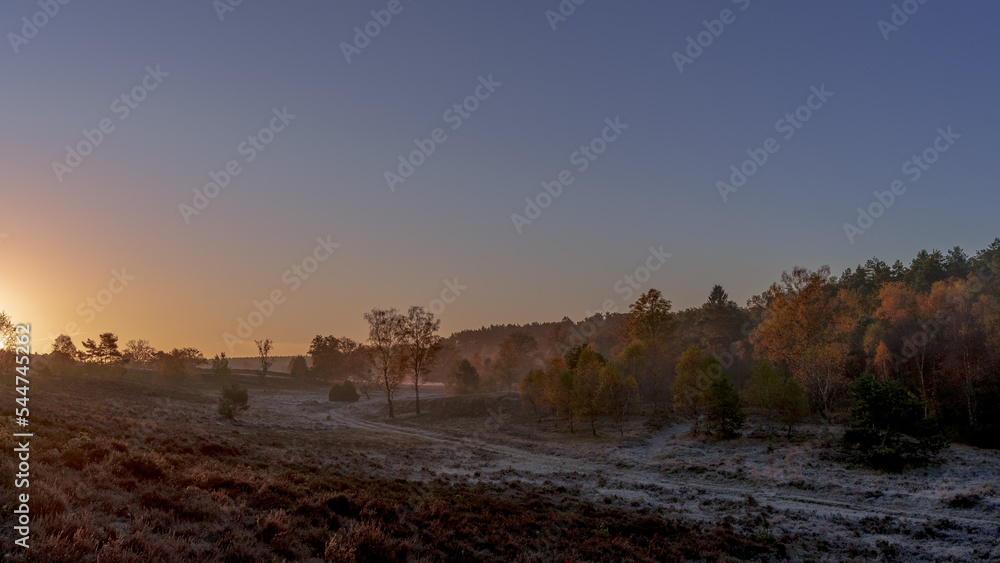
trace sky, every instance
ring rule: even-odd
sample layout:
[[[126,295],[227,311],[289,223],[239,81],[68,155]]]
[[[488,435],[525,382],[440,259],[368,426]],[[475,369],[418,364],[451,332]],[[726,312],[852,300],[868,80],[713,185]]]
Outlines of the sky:
[[[423,305],[441,317],[443,334],[484,325],[582,318],[594,310],[625,310],[641,290],[659,288],[677,309],[701,305],[715,283],[741,304],[796,265],[842,271],[873,256],[907,262],[922,248],[984,248],[998,235],[997,148],[1000,144],[998,2],[863,0],[832,2],[733,0],[686,2],[585,0],[303,2],[70,2],[10,0],[0,5],[0,123],[0,308],[33,327],[36,350],[63,332],[79,341],[112,330],[124,341],[144,337],[161,350],[194,345],[206,354],[251,355],[254,339],[272,338],[279,354],[303,353],[317,333],[366,338],[365,311]]]

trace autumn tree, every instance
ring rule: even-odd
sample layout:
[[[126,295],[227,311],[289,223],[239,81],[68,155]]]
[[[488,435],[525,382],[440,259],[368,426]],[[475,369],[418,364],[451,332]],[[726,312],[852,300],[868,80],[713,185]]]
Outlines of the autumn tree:
[[[935,410],[936,396],[932,368],[939,348],[937,334],[930,334],[922,328],[935,322],[936,310],[929,295],[920,293],[902,282],[889,282],[881,287],[879,294],[879,305],[873,316],[875,322],[867,328],[864,345],[872,364],[883,377],[901,377],[905,374],[914,374],[916,378],[915,386],[921,398],[931,410]]]
[[[602,356],[589,348],[582,349],[573,364],[569,391],[572,415],[589,422],[593,435],[597,437],[596,426],[598,418],[603,412],[599,394],[600,384],[600,373],[606,361]]]
[[[574,416],[573,403],[573,375],[563,358],[552,358],[546,363],[544,383],[544,394],[546,402],[556,416],[553,420],[554,425],[557,429],[557,417],[561,415],[565,416],[569,422],[570,431],[573,432],[573,420]]]
[[[434,318],[434,314],[419,306],[412,306],[409,310],[407,316],[402,318],[402,353],[408,370],[413,380],[416,402],[416,414],[420,415],[419,394],[420,383],[424,381],[442,347],[442,338],[437,334],[441,321]]]
[[[621,436],[623,436],[623,425],[638,388],[636,380],[631,376],[627,376],[616,366],[609,363],[603,366],[599,375],[599,383],[597,393],[599,398],[599,402],[607,413],[611,416],[617,427]]]
[[[772,285],[768,293],[769,303],[763,319],[751,335],[751,342],[762,356],[771,361],[788,367],[792,375],[803,385],[824,418],[829,419],[834,400],[844,381],[844,367],[850,348],[850,336],[856,320],[852,310],[829,281],[829,267],[825,266],[813,273],[803,268],[795,268],[791,274],[783,273],[781,282]]]
[[[394,309],[374,309],[369,313],[365,313],[364,318],[369,324],[368,350],[373,368],[379,383],[385,392],[390,418],[394,418],[393,398],[398,388],[405,376],[404,351],[406,319]]]
[[[520,400],[523,405],[530,405],[533,411],[537,415],[539,424],[544,414],[548,409],[548,403],[546,399],[546,371],[537,368],[531,370],[521,382],[520,389]]]
[[[672,326],[673,316],[671,312],[671,302],[663,298],[661,291],[654,289],[650,289],[638,298],[630,307],[628,315],[627,328],[632,341],[647,342],[657,342],[668,334]]]
[[[643,399],[652,403],[654,411],[658,411],[669,406],[670,398],[670,376],[667,355],[663,349],[650,343],[634,342],[624,349],[619,358],[624,375],[635,380],[637,384],[639,396]]]
[[[491,365],[491,370],[498,387],[510,393],[513,386],[531,369],[538,346],[536,339],[532,336],[522,331],[515,331],[508,334],[501,343],[495,358]]]

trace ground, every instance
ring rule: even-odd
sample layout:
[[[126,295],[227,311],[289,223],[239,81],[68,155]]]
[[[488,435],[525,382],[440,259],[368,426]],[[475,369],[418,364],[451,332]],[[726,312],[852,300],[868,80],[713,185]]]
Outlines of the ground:
[[[440,384],[421,387],[421,415],[415,415],[412,387],[400,389],[394,421],[389,419],[383,394],[348,405],[326,401],[327,386],[274,379],[264,386],[249,377],[250,407],[231,422],[215,413],[220,384],[199,377],[180,384],[131,375],[119,380],[52,379],[33,386],[33,510],[34,560],[13,548],[11,521],[4,522],[0,548],[13,561],[323,560],[404,560],[703,560],[738,559],[824,561],[860,560],[937,561],[1000,561],[1000,454],[952,444],[937,465],[895,476],[847,466],[835,447],[839,429],[818,425],[799,429],[794,439],[768,438],[763,431],[727,443],[693,438],[684,421],[635,417],[620,430],[603,421],[595,438],[589,424],[541,421],[514,396],[446,397]],[[13,483],[12,442],[5,437],[2,482]]]

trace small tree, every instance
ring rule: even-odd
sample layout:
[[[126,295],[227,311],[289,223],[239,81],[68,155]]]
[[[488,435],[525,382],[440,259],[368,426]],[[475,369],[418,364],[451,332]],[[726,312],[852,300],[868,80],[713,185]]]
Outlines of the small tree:
[[[638,298],[630,307],[627,319],[627,325],[630,338],[634,341],[651,343],[655,343],[670,332],[673,322],[673,314],[671,310],[671,302],[663,298],[662,293],[655,289],[651,289]]]
[[[497,353],[491,366],[496,390],[504,390],[509,394],[513,385],[521,374],[519,371],[521,367],[521,360],[516,350],[513,341],[506,339],[501,343]]]
[[[771,425],[776,422],[787,429],[786,437],[790,438],[794,427],[808,412],[808,396],[800,384],[793,378],[785,377],[766,360],[761,358],[755,365],[753,372],[744,389],[744,396],[748,406],[762,411],[768,421],[769,433],[771,433]]]
[[[342,339],[332,336],[325,336],[317,335],[311,343],[308,353],[312,359],[312,371],[315,378],[322,380],[335,379],[342,376],[345,358]]]
[[[266,378],[269,368],[274,364],[274,358],[270,356],[273,344],[273,343],[269,338],[264,340],[255,340],[259,355],[259,360],[261,368],[261,381],[266,384]]]
[[[596,426],[597,419],[604,412],[600,402],[599,391],[601,369],[605,363],[604,357],[588,348],[584,348],[578,357],[575,367],[572,371],[571,398],[571,407],[574,414],[581,419],[589,421],[593,435],[597,437]]]
[[[693,419],[694,423],[692,432],[697,435],[700,431],[700,421],[705,412],[705,395],[714,381],[725,373],[716,357],[702,353],[698,347],[690,346],[681,356],[676,367],[676,375],[673,386],[673,394],[674,408],[682,415]]]
[[[441,321],[434,318],[434,314],[427,311],[422,307],[414,306],[409,309],[407,316],[402,318],[403,343],[402,347],[406,365],[411,374],[414,383],[416,413],[420,415],[419,394],[420,384],[428,373],[442,347],[442,338],[436,334],[439,329]]]
[[[850,456],[857,462],[876,469],[895,472],[924,465],[945,446],[945,441],[934,418],[924,416],[925,404],[897,381],[877,381],[871,373],[865,373],[852,383],[849,388],[851,403],[851,423],[842,440],[842,444]]]
[[[540,369],[532,369],[522,381],[520,387],[520,397],[522,404],[530,405],[533,411],[538,418],[539,424],[548,406],[545,397],[545,381],[546,375],[544,371]]]
[[[369,344],[367,348],[373,368],[378,379],[385,392],[390,418],[394,418],[393,398],[405,375],[404,354],[405,322],[403,316],[397,313],[396,309],[375,309],[371,312],[363,315],[365,319],[369,324]]]
[[[289,361],[288,369],[290,376],[294,379],[306,379],[310,377],[310,370],[305,356],[301,355],[296,355]]]
[[[720,439],[728,439],[738,437],[746,416],[742,409],[739,396],[728,375],[724,374],[714,379],[705,394],[706,416],[707,425],[710,432]]]
[[[248,409],[248,393],[247,389],[235,384],[231,386],[224,387],[221,392],[218,404],[218,413],[228,419],[233,419],[238,411]]]
[[[624,375],[615,365],[607,364],[602,369],[599,376],[598,394],[600,403],[614,421],[622,437],[623,435],[623,424],[638,388],[637,382],[633,377]]]
[[[450,394],[457,395],[472,394],[478,392],[480,381],[480,375],[477,369],[473,366],[469,360],[463,358],[454,363],[448,373],[446,383],[446,389]]]
[[[157,355],[157,350],[149,344],[147,340],[131,340],[127,342],[122,357],[124,363],[134,368],[139,368],[143,369],[151,367],[155,362]]]
[[[63,334],[57,337],[53,343],[53,349],[50,355],[50,362],[51,367],[56,373],[65,374],[71,373],[75,371],[76,363],[79,353],[70,336]]]
[[[215,378],[219,380],[226,380],[231,376],[231,372],[228,359],[225,352],[220,353],[222,354],[216,354],[211,362],[211,370]]]

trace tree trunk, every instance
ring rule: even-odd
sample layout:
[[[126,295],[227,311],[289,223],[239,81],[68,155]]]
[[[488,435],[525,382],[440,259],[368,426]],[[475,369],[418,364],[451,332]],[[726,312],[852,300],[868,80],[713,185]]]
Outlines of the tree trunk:
[[[421,414],[419,403],[419,379],[415,372],[414,379],[414,384],[416,400],[416,414],[419,415]]]

